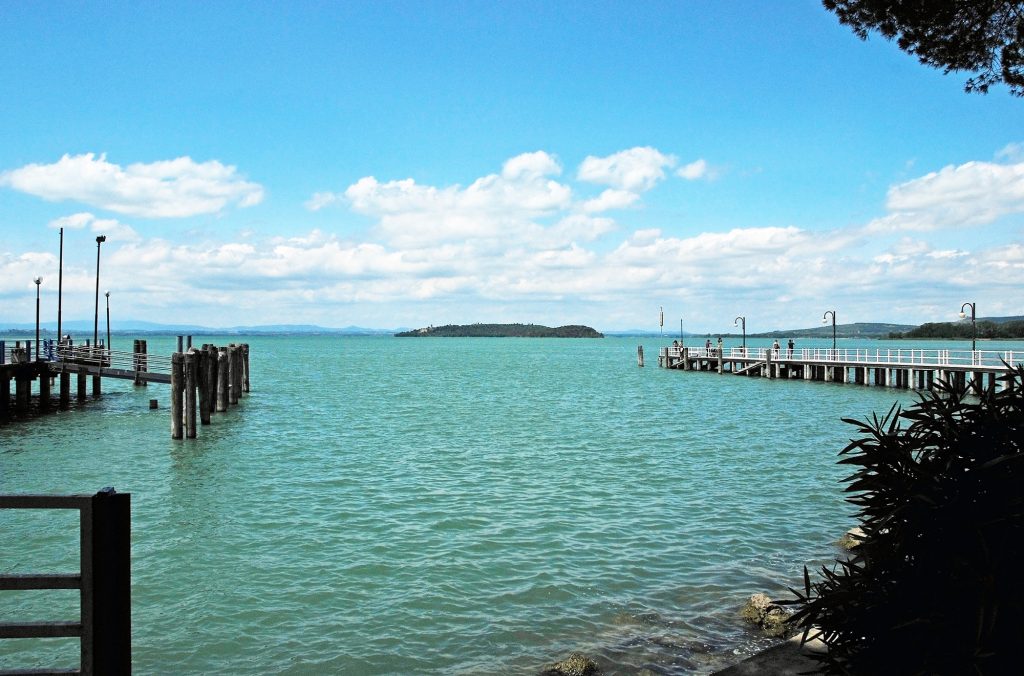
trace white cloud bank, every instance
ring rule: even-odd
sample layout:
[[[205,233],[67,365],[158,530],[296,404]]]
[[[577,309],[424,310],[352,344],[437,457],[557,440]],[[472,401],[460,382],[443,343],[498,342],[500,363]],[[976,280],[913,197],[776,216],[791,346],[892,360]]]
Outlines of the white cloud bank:
[[[124,299],[139,299],[137,311],[121,306],[123,315],[166,321],[198,321],[190,309],[175,317],[183,297],[202,304],[206,322],[219,325],[290,322],[387,326],[474,321],[582,322],[605,328],[650,327],[658,304],[686,315],[688,329],[726,329],[737,313],[748,317],[748,325],[769,328],[815,324],[824,309],[836,307],[843,321],[879,319],[926,321],[966,290],[994,315],[1022,312],[1015,300],[1024,284],[1024,242],[935,239],[930,232],[940,226],[979,224],[1024,210],[1019,165],[975,162],[944,169],[892,187],[885,205],[890,213],[870,223],[826,232],[797,227],[766,227],[753,223],[711,232],[681,224],[671,232],[636,225],[638,211],[627,211],[621,223],[606,212],[638,206],[642,192],[669,178],[674,158],[651,148],[636,148],[605,157],[587,157],[577,173],[606,188],[596,196],[580,196],[553,155],[538,151],[509,158],[498,171],[463,185],[432,186],[411,179],[381,180],[367,175],[341,192],[313,196],[318,203],[338,202],[371,219],[369,236],[351,237],[316,229],[296,238],[247,236],[237,241],[118,240],[105,249],[104,281]],[[26,281],[55,263],[48,254],[0,255],[0,274],[10,295],[24,295]],[[84,211],[53,221],[53,227],[103,229],[122,225]],[[65,271],[89,308],[92,270]],[[706,164],[691,170],[703,174]]]
[[[53,164],[33,164],[0,173],[0,185],[52,201],[70,200],[118,213],[149,218],[171,218],[217,213],[230,204],[246,207],[260,203],[264,195],[263,188],[258,184],[244,180],[233,166],[223,164],[215,160],[199,163],[186,156],[164,161],[131,164],[124,167],[107,161],[105,154],[86,153],[79,155],[65,155]]]

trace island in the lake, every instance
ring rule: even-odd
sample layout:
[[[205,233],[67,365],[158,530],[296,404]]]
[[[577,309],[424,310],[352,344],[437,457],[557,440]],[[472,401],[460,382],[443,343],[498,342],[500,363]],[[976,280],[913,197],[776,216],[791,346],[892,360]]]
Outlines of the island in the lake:
[[[554,328],[533,324],[520,324],[482,324],[433,326],[397,333],[396,337],[531,337],[588,338],[604,338],[603,334],[588,326],[576,325],[563,326]]]

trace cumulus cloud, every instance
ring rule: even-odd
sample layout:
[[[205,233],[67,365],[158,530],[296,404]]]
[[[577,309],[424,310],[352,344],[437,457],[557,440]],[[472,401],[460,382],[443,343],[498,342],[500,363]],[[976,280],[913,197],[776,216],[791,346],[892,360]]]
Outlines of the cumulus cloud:
[[[379,231],[391,242],[405,245],[447,241],[470,238],[488,238],[514,236],[533,226],[535,219],[552,215],[568,208],[572,201],[572,188],[551,178],[562,171],[556,160],[543,151],[516,156],[505,163],[501,173],[481,177],[465,188],[459,185],[440,188],[419,184],[411,178],[381,182],[371,176],[362,178],[345,190],[345,196],[354,211],[376,218]]]
[[[604,157],[588,156],[581,163],[577,173],[577,178],[583,181],[606,185],[616,189],[637,192],[649,190],[658,182],[665,178],[665,169],[673,167],[678,159],[671,155],[666,155],[651,147],[635,147]]]
[[[48,227],[55,229],[63,228],[70,229],[83,229],[87,227],[93,232],[104,234],[111,240],[130,241],[137,241],[141,238],[133,228],[114,219],[101,219],[89,212],[80,212],[71,215],[57,218],[48,223]]]
[[[131,164],[124,167],[107,161],[105,154],[86,153],[79,155],[65,155],[53,164],[33,164],[0,173],[0,184],[51,201],[72,200],[119,213],[150,218],[181,217],[217,213],[230,204],[246,207],[261,203],[264,194],[261,185],[243,180],[234,166],[225,165],[215,160],[199,163],[186,156],[164,161]]]
[[[703,178],[711,178],[711,171],[709,165],[704,159],[699,159],[687,164],[677,170],[676,174],[682,178],[689,180],[697,180]]]
[[[341,201],[344,197],[329,191],[327,192],[318,192],[313,194],[311,198],[303,204],[309,211],[318,211],[334,203]]]
[[[940,170],[895,186],[888,191],[886,206],[891,213],[870,223],[867,228],[871,231],[927,231],[947,227],[984,225],[1010,214],[1024,212],[1024,163],[1006,164],[972,161],[958,166],[949,165]]]

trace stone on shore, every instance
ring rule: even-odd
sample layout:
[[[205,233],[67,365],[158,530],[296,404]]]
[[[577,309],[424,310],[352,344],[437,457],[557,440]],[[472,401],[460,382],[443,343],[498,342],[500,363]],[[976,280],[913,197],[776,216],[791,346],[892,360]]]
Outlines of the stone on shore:
[[[540,676],[598,676],[602,673],[596,662],[580,653],[573,652],[566,659],[556,663],[542,671]]]
[[[860,546],[863,542],[865,538],[865,532],[859,527],[854,527],[847,531],[837,543],[839,547],[848,550],[852,550]]]
[[[787,623],[790,615],[786,610],[771,601],[770,597],[762,593],[758,593],[751,596],[740,613],[743,618],[760,627],[766,635],[773,637],[782,637],[789,633],[790,629]]]

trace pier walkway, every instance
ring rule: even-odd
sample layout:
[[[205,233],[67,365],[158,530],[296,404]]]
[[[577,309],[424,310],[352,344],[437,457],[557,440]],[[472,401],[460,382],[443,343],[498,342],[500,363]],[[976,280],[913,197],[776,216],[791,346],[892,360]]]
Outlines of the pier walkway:
[[[823,348],[785,349],[732,347],[721,350],[703,347],[664,347],[659,350],[658,365],[663,368],[724,373],[780,379],[796,379],[925,390],[934,388],[937,381],[965,383],[970,381],[978,388],[996,388],[999,377],[1008,374],[1010,366],[1024,363],[1024,351],[998,351],[907,348],[903,349],[833,349]]]

